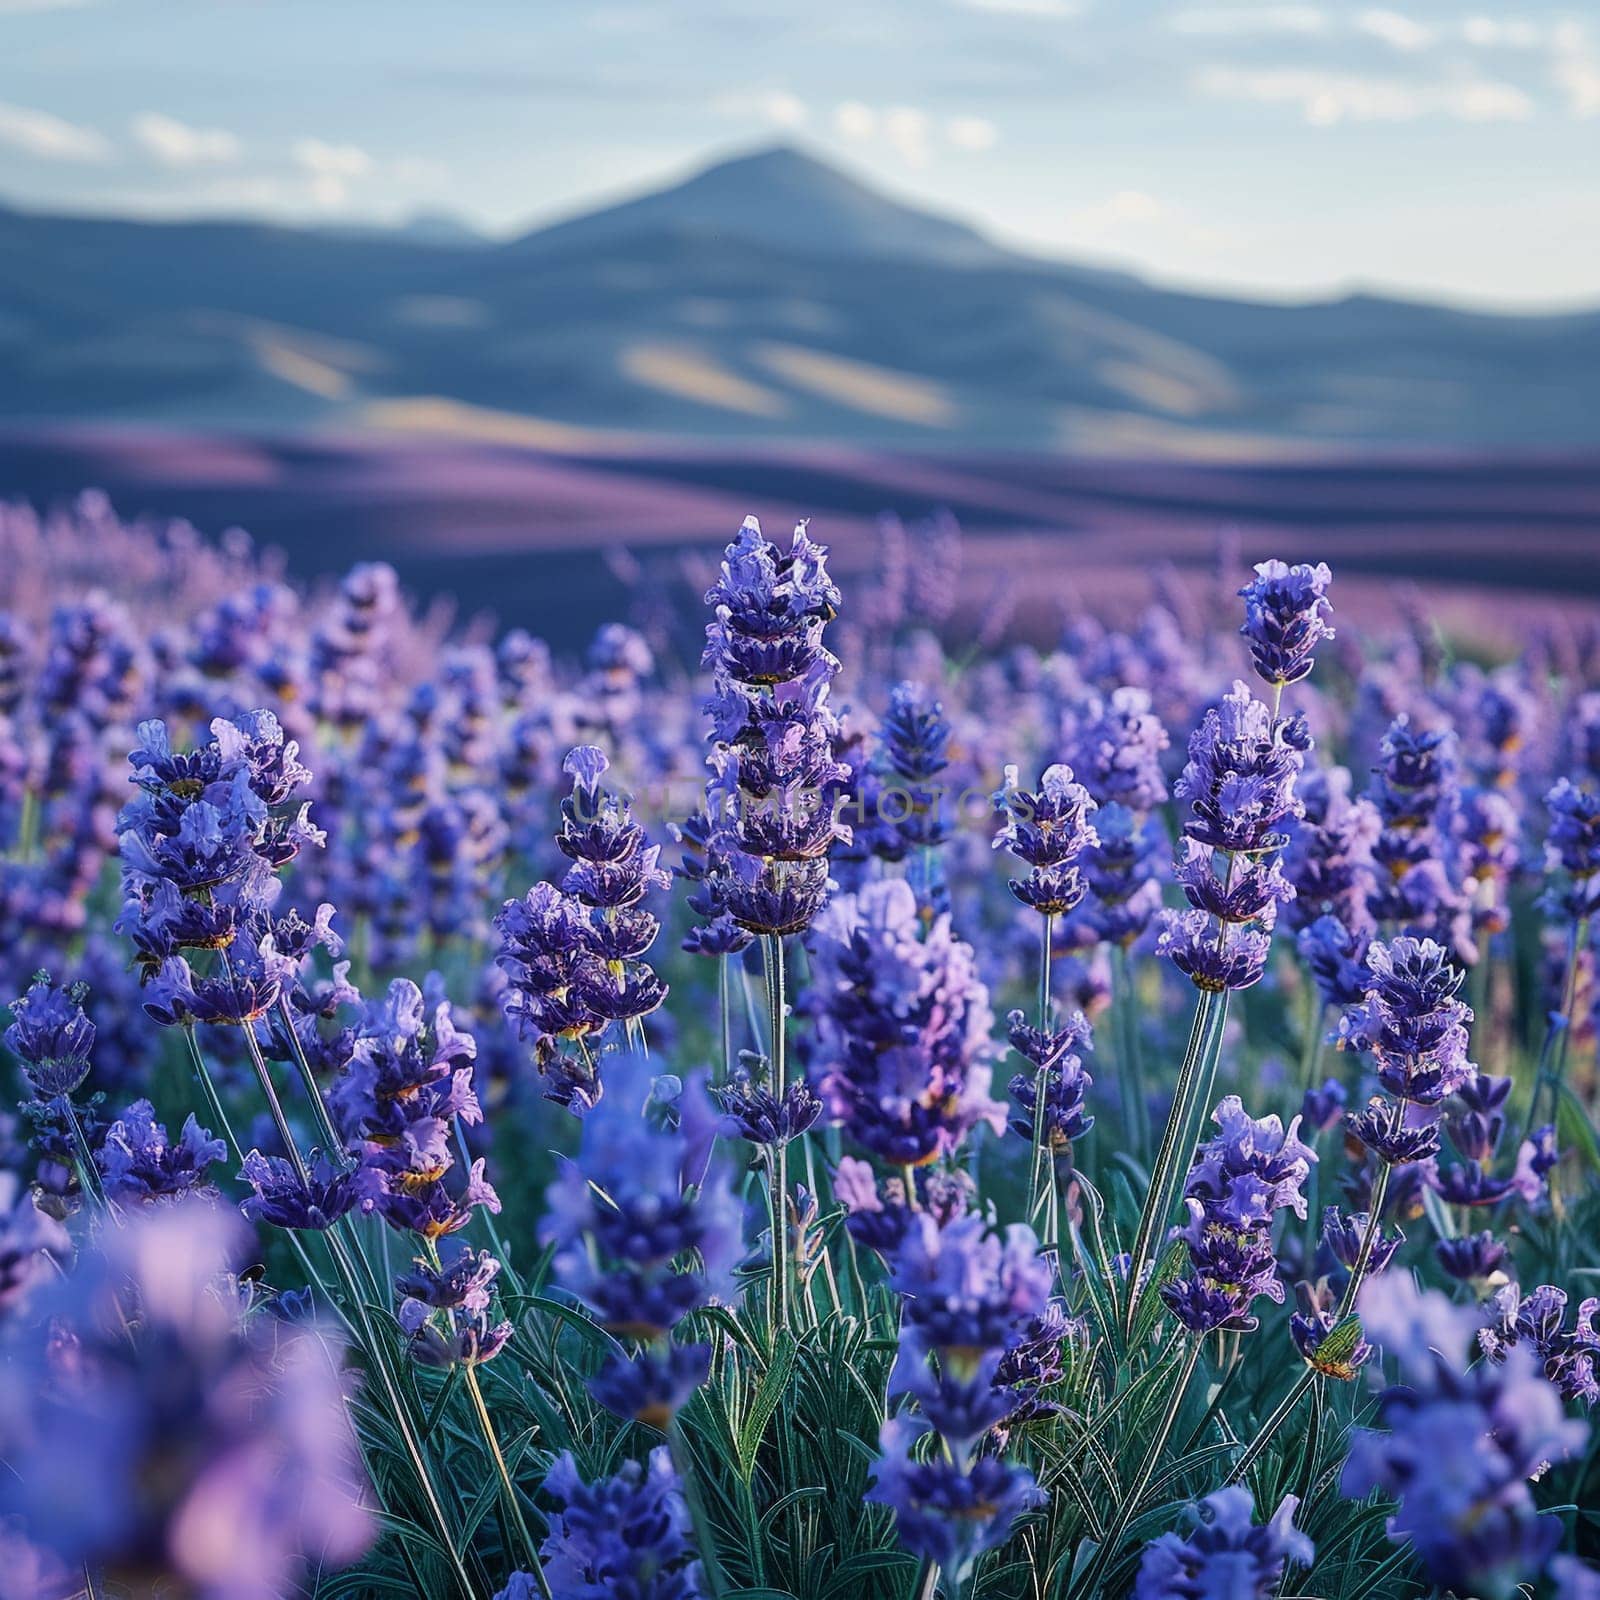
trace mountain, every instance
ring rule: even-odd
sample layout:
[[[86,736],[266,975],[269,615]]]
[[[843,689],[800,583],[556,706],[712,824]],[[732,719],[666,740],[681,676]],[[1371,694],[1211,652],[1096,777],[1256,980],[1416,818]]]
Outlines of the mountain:
[[[959,223],[921,213],[796,150],[779,148],[718,163],[674,186],[510,240],[472,245],[438,230],[317,232],[250,223],[126,221],[0,212],[0,421],[98,420],[262,430],[424,429],[534,445],[651,434],[728,439],[833,440],[949,450],[964,447],[1257,459],[1331,448],[1568,449],[1600,446],[1600,314],[1505,317],[1362,295],[1289,306],[1171,291],[1126,275],[1010,254]]]
[[[512,246],[525,254],[603,250],[631,237],[671,232],[709,247],[732,239],[814,256],[898,259],[956,267],[990,266],[1014,259],[972,227],[895,202],[846,174],[789,146],[778,145],[716,163],[677,185],[536,230]]]

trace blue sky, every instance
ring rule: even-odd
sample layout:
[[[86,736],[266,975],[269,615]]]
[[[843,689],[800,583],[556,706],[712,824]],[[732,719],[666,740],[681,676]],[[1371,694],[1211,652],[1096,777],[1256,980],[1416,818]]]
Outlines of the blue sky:
[[[1600,12],[1564,5],[1398,0],[1393,7],[1284,0],[624,0],[418,3],[402,0],[0,0],[0,198],[32,207],[163,215],[250,214],[299,221],[393,220],[419,210],[448,210],[502,233],[673,177],[724,152],[783,136],[838,160],[899,195],[971,217],[1005,240],[1045,253],[1129,264],[1159,278],[1290,296],[1359,284],[1508,306],[1600,302]]]

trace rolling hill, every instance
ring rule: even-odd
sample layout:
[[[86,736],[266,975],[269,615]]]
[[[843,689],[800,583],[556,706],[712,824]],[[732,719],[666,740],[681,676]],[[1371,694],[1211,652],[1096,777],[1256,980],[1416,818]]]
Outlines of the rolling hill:
[[[1171,291],[1132,276],[1010,254],[962,223],[916,211],[799,152],[782,146],[720,163],[676,186],[496,244],[430,232],[314,232],[247,223],[153,222],[0,213],[0,423],[119,422],[248,430],[422,430],[490,441],[636,447],[640,434],[755,440],[838,440],[878,445],[1259,459],[1345,449],[1587,449],[1600,443],[1600,314],[1501,317],[1364,295],[1284,306]]]

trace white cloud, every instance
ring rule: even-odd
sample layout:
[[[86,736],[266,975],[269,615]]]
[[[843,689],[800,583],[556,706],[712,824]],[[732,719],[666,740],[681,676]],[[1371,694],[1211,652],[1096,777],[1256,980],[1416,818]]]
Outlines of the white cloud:
[[[964,9],[1021,16],[1047,18],[1066,18],[1078,15],[1084,9],[1081,0],[955,0]]]
[[[993,123],[987,119],[975,116],[958,116],[948,119],[945,125],[945,137],[952,146],[963,151],[980,152],[991,149],[998,141],[998,131]]]
[[[834,118],[835,126],[840,135],[852,141],[866,141],[876,136],[878,124],[877,113],[869,106],[857,101],[847,101],[837,106]]]
[[[1446,82],[1423,82],[1294,68],[1244,69],[1222,66],[1203,69],[1193,81],[1200,92],[1214,99],[1296,106],[1307,122],[1320,127],[1348,123],[1408,122],[1434,116],[1475,123],[1527,120],[1535,110],[1530,96],[1512,84],[1476,79]]]
[[[926,113],[913,107],[898,106],[887,109],[882,116],[882,128],[885,139],[908,164],[914,166],[925,165],[929,158],[929,119]]]
[[[85,162],[108,160],[112,152],[109,142],[97,131],[67,121],[47,112],[0,103],[0,142],[46,159]]]
[[[1165,215],[1165,209],[1157,199],[1143,191],[1130,189],[1117,192],[1101,203],[1068,213],[1067,220],[1075,237],[1102,240],[1122,233],[1129,227],[1155,222]]]
[[[297,141],[292,152],[295,162],[309,174],[312,198],[319,207],[337,210],[348,198],[349,183],[370,173],[374,163],[367,152],[354,145],[334,145],[312,137]]]
[[[1555,81],[1566,96],[1569,111],[1574,116],[1586,120],[1600,116],[1600,60],[1595,57],[1570,56],[1558,58],[1554,67]]]
[[[1208,7],[1180,11],[1170,15],[1169,26],[1181,34],[1205,36],[1235,36],[1262,33],[1313,35],[1326,32],[1330,23],[1327,14],[1315,6],[1290,4],[1253,7],[1234,6]]]
[[[780,128],[795,128],[807,121],[808,109],[804,102],[790,91],[776,90],[734,92],[717,97],[711,108],[719,115],[736,118],[759,120]]]
[[[999,141],[999,130],[988,118],[967,114],[952,115],[939,123],[924,110],[909,106],[876,107],[859,101],[845,101],[836,107],[832,119],[836,133],[844,139],[857,144],[884,143],[909,166],[927,166],[937,146],[970,154],[991,150]]]
[[[1462,35],[1468,44],[1484,48],[1538,49],[1547,41],[1545,29],[1537,23],[1524,18],[1502,18],[1478,15],[1465,18],[1461,26]]]
[[[193,127],[161,113],[145,112],[134,118],[132,128],[136,140],[165,165],[179,167],[226,163],[236,160],[239,153],[239,142],[233,134],[225,130]]]
[[[1356,26],[1359,31],[1378,39],[1396,50],[1409,53],[1423,49],[1433,42],[1434,34],[1431,29],[1402,13],[1381,8],[1363,10],[1356,18]]]

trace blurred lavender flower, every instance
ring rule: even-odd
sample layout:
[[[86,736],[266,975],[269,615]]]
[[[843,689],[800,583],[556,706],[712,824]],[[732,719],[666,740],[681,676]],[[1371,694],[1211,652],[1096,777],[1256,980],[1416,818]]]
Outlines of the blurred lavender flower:
[[[1557,782],[1545,798],[1550,818],[1545,850],[1548,869],[1554,881],[1549,896],[1552,907],[1576,923],[1600,914],[1600,790],[1581,789],[1564,777]]]
[[[997,1238],[978,1215],[960,1216],[943,1225],[926,1211],[913,1213],[893,1258],[892,1283],[902,1298],[901,1344],[889,1391],[914,1396],[922,1416],[891,1418],[883,1427],[874,1481],[867,1498],[892,1507],[901,1543],[959,1578],[979,1552],[1005,1540],[1019,1514],[1044,1500],[1030,1472],[976,1451],[981,1440],[1034,1395],[1017,1393],[1015,1355],[1020,1340],[1033,1334],[1048,1305],[1052,1272],[1031,1229],[1013,1225]],[[912,1459],[912,1445],[932,1428],[945,1447],[928,1462]],[[1049,1362],[1038,1365],[1034,1379],[1048,1382]]]
[[[1370,796],[1383,823],[1373,847],[1374,879],[1368,907],[1375,921],[1391,924],[1398,932],[1435,939],[1464,963],[1477,960],[1468,903],[1452,873],[1450,826],[1459,798],[1456,742],[1450,730],[1415,730],[1404,713],[1394,720],[1383,740]]]
[[[585,1484],[570,1453],[557,1457],[545,1479],[544,1488],[559,1503],[540,1551],[545,1580],[559,1600],[697,1600],[703,1594],[701,1568],[695,1558],[689,1510],[666,1447],[652,1450],[646,1467],[629,1460],[615,1476]],[[519,1573],[495,1600],[535,1600],[536,1592],[530,1576]]]
[[[371,1544],[375,1531],[330,1348],[338,1349],[335,1333],[240,1322],[237,1302],[223,1276],[238,1258],[241,1224],[222,1209],[194,1202],[140,1211],[98,1237],[96,1248],[51,1294],[47,1327],[13,1326],[7,1342],[15,1376],[0,1407],[0,1447],[13,1469],[0,1484],[0,1513],[20,1516],[29,1538],[69,1564],[101,1566],[110,1580],[148,1593],[162,1587],[229,1600],[270,1600],[296,1588],[309,1568],[347,1564]]]
[[[1296,946],[1316,986],[1324,1007],[1343,1010],[1359,1004],[1364,998],[1370,979],[1366,958],[1371,936],[1366,933],[1352,934],[1338,918],[1332,915],[1323,915],[1300,931]]]
[[[1299,1498],[1286,1495],[1268,1524],[1254,1524],[1254,1502],[1248,1488],[1234,1486],[1218,1490],[1186,1509],[1192,1530],[1186,1538],[1172,1531],[1146,1545],[1133,1590],[1133,1600],[1265,1600],[1277,1596],[1288,1561],[1308,1567],[1315,1556],[1312,1541],[1292,1525]]]
[[[1530,1351],[1513,1346],[1503,1364],[1468,1365],[1478,1325],[1473,1311],[1453,1305],[1438,1291],[1419,1291],[1407,1274],[1391,1273],[1367,1282],[1356,1304],[1368,1337],[1399,1361],[1403,1381],[1380,1396],[1377,1418],[1386,1431],[1354,1430],[1341,1484],[1344,1495],[1362,1496],[1377,1488],[1400,1501],[1387,1526],[1392,1541],[1411,1540],[1429,1582],[1493,1600],[1504,1600],[1541,1572],[1562,1535],[1560,1518],[1540,1514],[1528,1488],[1528,1479],[1583,1449],[1587,1425],[1563,1417],[1560,1394],[1541,1374]]]
[[[944,1572],[960,1574],[979,1554],[1006,1541],[1021,1515],[1044,1504],[1047,1498],[1028,1470],[993,1456],[978,1456],[967,1470],[936,1454],[920,1461],[912,1453],[917,1441],[931,1429],[929,1423],[904,1415],[884,1423],[873,1484],[865,1498],[893,1509],[898,1537],[906,1550],[936,1562]]]
[[[1295,892],[1284,913],[1291,926],[1302,931],[1324,916],[1337,919],[1345,928],[1362,933],[1371,932],[1372,920],[1368,907],[1373,871],[1373,849],[1381,828],[1381,819],[1369,799],[1351,797],[1351,776],[1347,769],[1308,762],[1295,787],[1305,812],[1288,823],[1289,842],[1284,853],[1284,872]]]
[[[554,1271],[559,1284],[584,1302],[610,1334],[645,1348],[638,1356],[614,1355],[593,1386],[597,1398],[608,1405],[626,1393],[635,1415],[662,1426],[686,1394],[637,1381],[670,1370],[661,1366],[673,1329],[688,1313],[729,1292],[731,1267],[740,1247],[739,1213],[721,1164],[707,1165],[716,1121],[701,1082],[654,1077],[645,1059],[627,1054],[614,1057],[607,1096],[584,1117],[578,1152],[549,1187],[541,1240],[555,1248]],[[674,1354],[704,1375],[705,1347],[685,1347]]]
[[[1435,1256],[1444,1272],[1457,1281],[1477,1284],[1486,1283],[1494,1279],[1508,1258],[1508,1248],[1490,1231],[1483,1231],[1476,1234],[1438,1239],[1434,1245]]]
[[[0,1169],[0,1326],[24,1309],[35,1292],[55,1279],[72,1257],[72,1239],[60,1222],[39,1208],[32,1190],[22,1186],[14,1174]]]
[[[812,996],[818,1031],[813,1073],[828,1117],[844,1125],[852,1138],[893,1166],[915,1165],[950,1154],[981,1121],[1002,1132],[1005,1109],[990,1097],[993,1017],[972,948],[953,935],[948,916],[937,916],[925,927],[912,887],[901,878],[867,884],[859,894],[837,896],[817,919],[811,944]]]

